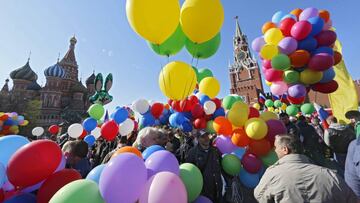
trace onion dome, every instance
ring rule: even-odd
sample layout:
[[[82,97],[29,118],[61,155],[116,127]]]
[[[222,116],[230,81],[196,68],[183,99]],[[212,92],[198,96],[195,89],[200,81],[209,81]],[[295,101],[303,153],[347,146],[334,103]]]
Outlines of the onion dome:
[[[70,89],[71,92],[80,92],[85,93],[87,92],[87,88],[80,82],[77,82],[73,84]]]
[[[11,79],[19,79],[31,81],[36,81],[38,77],[36,73],[32,70],[29,64],[29,61],[27,61],[27,63],[23,66],[11,72],[10,75]]]
[[[26,89],[28,90],[32,90],[36,91],[41,90],[41,86],[35,81],[34,81],[28,85]]]
[[[65,78],[65,73],[66,73],[65,71],[59,63],[54,64],[56,65],[51,66],[46,69],[45,69],[44,73],[46,77],[54,77]]]
[[[89,76],[86,80],[86,84],[87,86],[95,83],[95,79],[96,77],[94,73],[91,73],[93,74]]]

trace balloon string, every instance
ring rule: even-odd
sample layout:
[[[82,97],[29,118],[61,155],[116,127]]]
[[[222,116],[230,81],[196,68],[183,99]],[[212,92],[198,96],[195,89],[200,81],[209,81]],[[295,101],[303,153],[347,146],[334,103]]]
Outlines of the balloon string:
[[[165,89],[166,94],[168,92],[167,89],[166,85],[165,78],[163,71],[163,66],[161,60],[160,61],[160,70],[161,68],[160,74],[162,75],[162,79],[163,85]],[[160,54],[160,46],[158,43],[157,46],[159,52]]]

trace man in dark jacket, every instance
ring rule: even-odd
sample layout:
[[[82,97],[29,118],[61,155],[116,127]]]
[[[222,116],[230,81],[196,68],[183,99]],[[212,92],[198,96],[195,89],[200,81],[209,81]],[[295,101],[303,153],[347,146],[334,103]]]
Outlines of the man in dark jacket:
[[[186,158],[186,162],[192,163],[198,167],[202,173],[204,182],[202,190],[201,195],[206,196],[214,202],[222,202],[222,189],[223,187],[221,175],[221,157],[220,153],[216,148],[211,145],[209,137],[209,133],[203,131],[199,131],[196,135],[198,142],[198,144],[191,149],[188,153]]]
[[[295,124],[290,121],[289,116],[287,113],[284,112],[279,114],[279,118],[285,125],[287,129],[287,131],[289,134],[293,134],[294,135],[299,136],[299,130]]]

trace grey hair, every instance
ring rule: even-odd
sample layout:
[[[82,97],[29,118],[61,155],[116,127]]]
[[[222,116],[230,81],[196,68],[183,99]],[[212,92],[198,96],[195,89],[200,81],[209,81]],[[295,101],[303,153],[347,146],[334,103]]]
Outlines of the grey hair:
[[[144,137],[148,137],[149,135],[152,139],[150,140],[157,141],[166,141],[168,137],[168,135],[166,131],[164,130],[152,127],[146,127],[139,131],[136,142],[138,143],[136,144],[140,144],[142,145],[140,146],[147,147],[153,144],[160,144],[158,143],[149,143],[145,141]]]
[[[295,136],[290,134],[279,134],[281,135],[276,135],[275,142],[277,142],[280,146],[285,147],[288,149],[291,154],[298,154],[302,153],[302,149],[300,140]]]

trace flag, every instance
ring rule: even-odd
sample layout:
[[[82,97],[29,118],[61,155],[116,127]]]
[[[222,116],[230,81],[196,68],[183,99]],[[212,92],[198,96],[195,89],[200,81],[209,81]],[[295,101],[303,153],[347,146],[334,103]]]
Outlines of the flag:
[[[329,125],[328,124],[326,120],[327,119],[329,115],[327,111],[322,107],[319,104],[315,103],[314,102],[314,106],[317,112],[319,118],[321,122],[324,129],[327,129]]]

